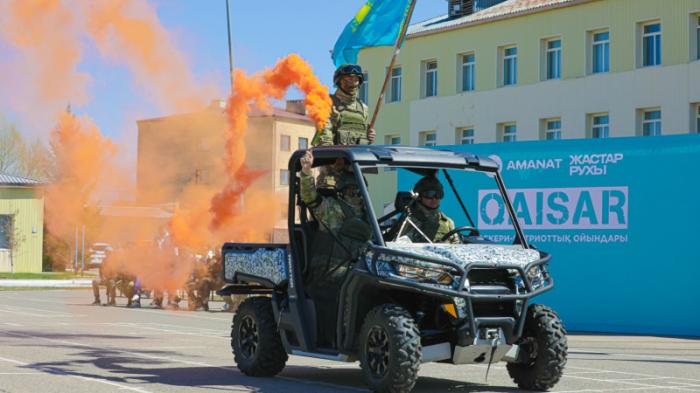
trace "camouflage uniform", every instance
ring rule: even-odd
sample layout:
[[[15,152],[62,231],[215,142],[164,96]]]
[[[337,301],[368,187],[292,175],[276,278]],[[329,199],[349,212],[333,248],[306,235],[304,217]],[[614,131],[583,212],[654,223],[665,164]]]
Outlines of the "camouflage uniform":
[[[97,305],[101,304],[99,286],[103,284],[106,288],[107,301],[106,305],[116,305],[116,286],[114,278],[109,274],[107,272],[108,269],[105,268],[107,262],[103,262],[100,266],[99,271],[99,279],[92,280],[92,286],[94,298],[93,304]]]
[[[350,145],[365,145],[370,144],[367,135],[369,124],[369,113],[367,105],[359,99],[357,94],[348,94],[339,88],[331,96],[332,102],[331,113],[325,126],[316,133],[312,142],[313,146]],[[336,178],[341,175],[335,167],[331,165],[319,168],[318,187],[333,188]],[[357,75],[362,82],[363,76],[359,66],[351,65],[342,65],[335,71],[334,82],[338,87],[340,78],[345,75]],[[346,66],[358,68],[350,72],[344,72]]]
[[[370,143],[367,138],[368,122],[368,107],[355,95],[349,95],[339,89],[331,96],[333,104],[330,117],[324,128],[318,131],[318,136],[315,141],[315,146],[341,145],[365,145]]]
[[[208,304],[209,300],[209,296],[214,284],[214,282],[210,275],[210,269],[209,262],[196,261],[192,275],[190,279],[186,284],[186,289],[188,305],[188,309],[192,311],[202,307],[205,311],[209,310]]]
[[[318,316],[317,333],[319,346],[333,346],[340,287],[353,260],[355,260],[371,235],[370,228],[366,223],[364,207],[354,207],[339,197],[323,197],[317,193],[313,176],[301,171],[300,188],[302,201],[309,207],[319,224],[319,231],[314,234],[307,273],[305,277],[307,292],[315,302]],[[341,178],[337,189],[342,190],[342,183],[348,183]],[[346,173],[342,176],[347,180],[352,174]]]
[[[411,209],[410,220],[433,242],[439,242],[444,235],[455,228],[454,222],[437,208],[431,209],[425,206],[418,200]],[[414,191],[420,195],[432,191],[440,200],[444,195],[444,190],[439,180],[433,176],[427,176],[420,179],[414,187]],[[425,237],[418,232],[413,226],[407,224],[401,235],[406,235],[414,242],[426,242]],[[459,243],[460,239],[458,235],[454,234],[444,241],[451,243]]]
[[[438,242],[446,234],[455,228],[454,222],[438,209],[433,210],[426,208],[419,201],[413,209],[410,217],[412,222],[433,242]],[[402,235],[408,236],[415,243],[426,242],[425,238],[413,227],[409,224],[407,224]],[[460,243],[459,235],[455,234],[446,240],[448,243]]]

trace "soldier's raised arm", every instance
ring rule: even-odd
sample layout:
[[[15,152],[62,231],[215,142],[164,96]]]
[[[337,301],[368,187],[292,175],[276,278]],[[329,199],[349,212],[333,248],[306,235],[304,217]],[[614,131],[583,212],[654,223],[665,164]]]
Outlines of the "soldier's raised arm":
[[[313,159],[313,155],[310,150],[307,150],[305,154],[301,157],[300,162],[302,169],[300,175],[300,190],[302,201],[306,204],[311,206],[318,203],[319,196],[316,190],[315,181],[312,171]]]

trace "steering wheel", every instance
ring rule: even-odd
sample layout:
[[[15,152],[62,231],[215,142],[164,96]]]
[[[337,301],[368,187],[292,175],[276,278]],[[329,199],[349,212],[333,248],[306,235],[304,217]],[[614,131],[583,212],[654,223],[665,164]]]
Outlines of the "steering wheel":
[[[438,242],[442,242],[446,240],[453,235],[464,231],[469,231],[469,235],[467,236],[478,236],[480,235],[479,231],[475,227],[469,226],[462,226],[455,228],[450,231],[443,236]]]

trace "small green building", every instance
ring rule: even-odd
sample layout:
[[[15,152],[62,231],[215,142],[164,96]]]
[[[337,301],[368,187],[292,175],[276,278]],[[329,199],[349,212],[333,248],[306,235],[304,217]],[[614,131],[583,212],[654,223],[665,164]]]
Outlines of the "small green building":
[[[44,199],[42,185],[39,181],[0,173],[0,272],[42,272],[43,219]]]

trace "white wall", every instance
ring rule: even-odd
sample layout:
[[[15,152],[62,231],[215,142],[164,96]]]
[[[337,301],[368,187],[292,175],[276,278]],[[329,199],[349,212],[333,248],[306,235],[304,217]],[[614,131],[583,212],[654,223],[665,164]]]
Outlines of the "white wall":
[[[437,130],[438,144],[455,144],[455,127],[474,126],[476,143],[497,141],[497,123],[516,121],[518,140],[540,140],[540,120],[544,118],[560,117],[562,122],[562,139],[586,138],[586,113],[608,112],[610,117],[610,137],[635,136],[637,131],[637,109],[643,108],[660,107],[662,111],[662,124],[663,134],[674,134],[695,132],[690,120],[691,103],[700,103],[700,60],[688,64],[647,68],[626,72],[594,75],[575,79],[548,81],[530,85],[507,87],[481,92],[472,92],[449,96],[415,100],[410,103],[410,140],[406,142],[412,145],[419,145],[419,131]]]

